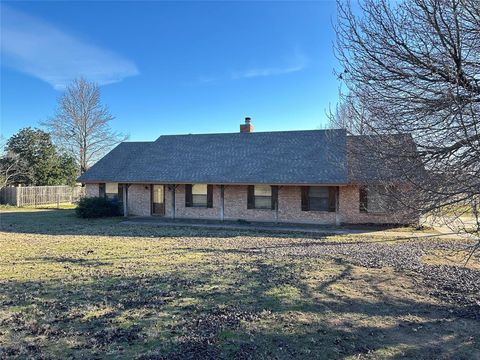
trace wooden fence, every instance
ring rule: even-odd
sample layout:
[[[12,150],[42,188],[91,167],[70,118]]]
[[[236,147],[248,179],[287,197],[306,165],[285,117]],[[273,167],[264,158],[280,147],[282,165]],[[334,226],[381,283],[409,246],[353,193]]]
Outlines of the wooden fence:
[[[78,200],[85,195],[85,187],[75,186],[74,187],[68,186],[34,186],[30,187],[5,187],[0,190],[0,204],[8,204],[16,206],[34,206],[67,203],[72,203]]]

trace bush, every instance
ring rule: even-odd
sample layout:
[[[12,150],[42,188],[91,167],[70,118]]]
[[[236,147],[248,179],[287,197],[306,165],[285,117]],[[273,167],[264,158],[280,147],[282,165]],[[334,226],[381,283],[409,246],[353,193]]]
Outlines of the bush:
[[[85,218],[96,218],[101,217],[116,216],[120,215],[120,211],[118,201],[108,199],[101,197],[84,197],[79,201],[77,206],[75,210],[78,217]]]

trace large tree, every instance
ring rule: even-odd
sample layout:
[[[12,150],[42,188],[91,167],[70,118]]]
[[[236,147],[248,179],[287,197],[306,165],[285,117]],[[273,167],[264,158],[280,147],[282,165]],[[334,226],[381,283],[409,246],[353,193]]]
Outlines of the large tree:
[[[60,98],[58,104],[58,108],[55,116],[43,124],[51,131],[56,142],[64,149],[75,158],[76,162],[79,164],[81,173],[85,172],[90,166],[112,148],[120,142],[125,140],[126,136],[112,130],[109,123],[115,118],[110,113],[107,107],[101,104],[100,93],[100,89],[96,84],[81,78],[75,80],[69,85],[64,93]]]
[[[396,2],[384,0],[365,0],[360,2],[359,12],[354,11],[350,3],[338,1],[338,16],[336,52],[342,68],[337,74],[346,88],[342,106],[349,106],[348,101],[354,104],[357,110],[349,121],[358,122],[349,128],[355,133],[361,127],[367,134],[385,134],[410,133],[416,144],[419,156],[427,172],[421,177],[405,174],[417,192],[408,205],[416,208],[424,214],[448,214],[446,223],[451,224],[464,215],[473,215],[474,220],[467,226],[469,231],[479,231],[480,173],[480,9],[479,0],[407,0]],[[405,154],[395,148],[395,152],[386,152],[380,156],[401,161]],[[371,144],[365,151],[380,153],[376,136],[372,136]],[[359,108],[367,117],[357,117]]]
[[[4,150],[4,154],[1,159],[1,164],[5,179],[5,185],[19,183],[27,185],[36,185],[40,186],[51,185],[73,185],[78,174],[77,168],[74,159],[69,155],[60,153],[53,143],[49,134],[41,129],[33,129],[28,127],[11,136],[6,143]]]

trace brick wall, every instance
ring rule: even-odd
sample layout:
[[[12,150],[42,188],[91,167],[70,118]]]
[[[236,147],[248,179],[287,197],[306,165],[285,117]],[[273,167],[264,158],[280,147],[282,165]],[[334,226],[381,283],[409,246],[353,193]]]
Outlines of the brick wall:
[[[298,222],[324,224],[336,224],[336,216],[335,212],[315,211],[301,211],[301,186],[285,186],[279,188],[279,220],[285,222]]]
[[[267,209],[247,209],[247,186],[241,186],[227,185],[225,188],[224,200],[225,198],[225,219],[234,220],[240,219],[258,221],[275,221],[275,211]]]
[[[165,197],[164,202],[165,200],[165,217],[172,218],[173,218],[173,192],[170,185],[165,185],[164,198]],[[178,197],[177,194],[176,197]]]
[[[339,208],[340,222],[346,224],[360,224],[364,223],[383,224],[398,224],[415,222],[413,218],[406,213],[382,214],[368,213],[360,212],[360,201],[359,186],[351,186],[340,187]]]
[[[280,186],[278,194],[278,215],[275,210],[265,209],[247,209],[247,186],[226,185],[224,192],[224,219],[229,220],[271,221],[328,224],[342,223],[349,224],[372,223],[405,223],[414,222],[407,214],[379,214],[363,213],[359,211],[359,186],[344,186],[339,188],[339,213],[310,211],[301,211],[301,186]],[[218,185],[213,186],[213,208],[205,208],[185,207],[185,185],[178,185],[175,193],[176,218],[221,219],[220,189]],[[146,216],[151,216],[151,201],[150,184],[135,184],[129,186],[128,197],[129,215]],[[165,186],[165,217],[173,218],[173,192],[170,186]],[[98,184],[86,184],[86,190],[87,196],[98,196]]]
[[[92,184],[88,183],[85,185],[86,191],[86,197],[98,197],[99,195],[99,184]]]
[[[129,185],[128,194],[128,207],[129,215],[150,216],[150,185],[137,184]],[[88,183],[86,186],[86,197],[95,197],[99,196],[99,184],[92,184]]]
[[[128,189],[128,209],[129,215],[144,216],[151,216],[151,194],[150,185],[146,184],[131,184]]]
[[[192,218],[215,219],[220,219],[220,186],[213,186],[213,208],[197,207],[185,207],[185,185],[178,185],[176,189],[175,199],[176,209],[176,218]],[[167,206],[172,204],[171,199]]]
[[[327,224],[335,224],[335,213],[310,211],[308,212],[301,211],[301,187],[280,187],[279,192],[279,203],[278,218],[275,210],[265,209],[247,209],[247,186],[226,185],[224,189],[224,219],[229,220],[236,220],[241,219],[253,221],[269,221],[290,222],[303,222]],[[185,185],[178,185],[175,193],[176,215],[177,218],[185,218],[220,219],[221,214],[220,193],[220,186],[215,185],[213,188],[213,208],[205,208],[185,207]],[[166,207],[166,217],[172,217],[172,198],[173,194],[171,190],[167,190],[165,195]]]

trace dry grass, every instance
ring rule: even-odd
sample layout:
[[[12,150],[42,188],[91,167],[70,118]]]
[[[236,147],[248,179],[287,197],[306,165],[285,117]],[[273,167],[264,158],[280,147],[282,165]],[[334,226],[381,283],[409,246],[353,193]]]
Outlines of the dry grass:
[[[272,358],[285,359],[324,358],[369,359],[400,358],[442,358],[463,359],[480,357],[480,321],[458,315],[456,305],[444,303],[431,295],[429,289],[415,274],[390,267],[372,268],[361,266],[343,254],[307,255],[310,244],[344,244],[364,242],[366,247],[374,243],[370,238],[282,236],[277,234],[122,225],[118,219],[90,220],[76,219],[71,210],[1,213],[0,251],[0,358],[152,358]],[[445,259],[433,252],[422,257],[423,261],[452,265],[453,258]],[[306,247],[305,256],[287,250],[291,247]]]

